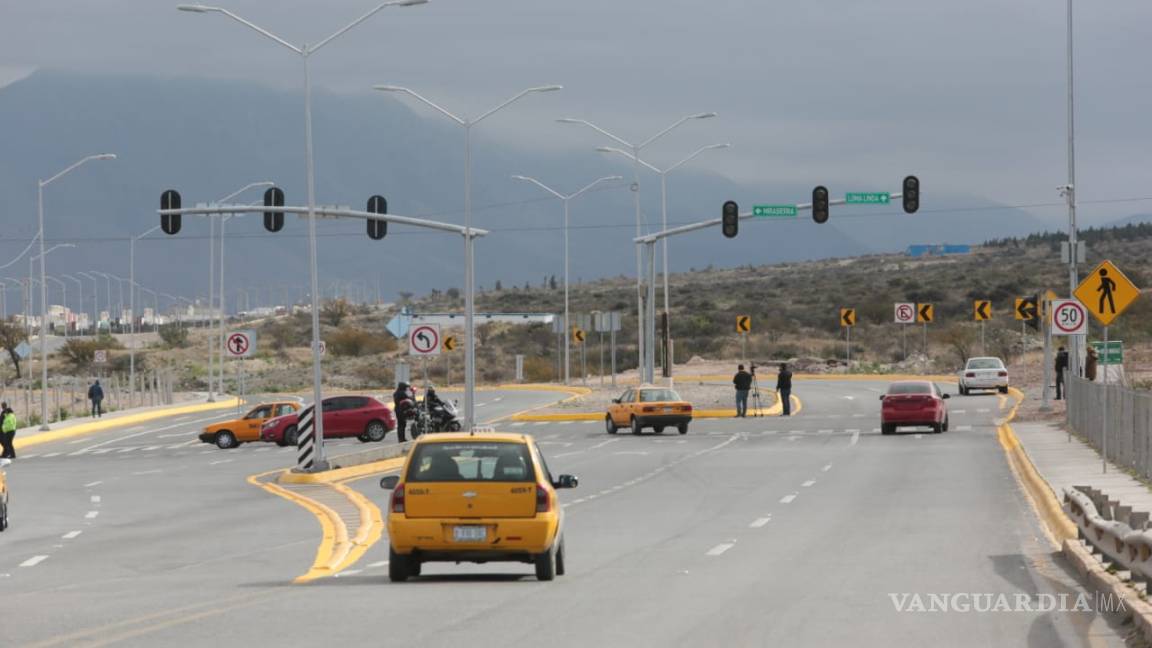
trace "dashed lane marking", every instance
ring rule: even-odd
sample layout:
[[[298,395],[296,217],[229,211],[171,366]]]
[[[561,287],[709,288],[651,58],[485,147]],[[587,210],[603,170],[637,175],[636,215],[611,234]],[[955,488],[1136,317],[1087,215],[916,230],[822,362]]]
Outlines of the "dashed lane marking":
[[[378,561],[380,562],[375,562],[367,565],[368,568],[378,568],[388,566],[389,561]]]
[[[780,499],[780,503],[784,504],[788,504],[795,500],[798,494],[790,494],[785,496]]]
[[[47,559],[50,556],[44,555],[38,555],[28,559],[21,563],[20,562],[20,567],[33,567]]]
[[[721,555],[733,547],[735,543],[723,543],[715,546],[710,549],[706,552],[706,555],[711,556],[719,556]]]
[[[830,434],[834,432],[834,430],[830,429],[821,429],[817,431],[817,434]]]
[[[521,427],[525,425],[525,422],[514,422],[510,424],[510,427]]]
[[[77,537],[82,534],[82,530],[75,530],[70,532],[63,535],[62,539],[68,540],[73,539]]]
[[[923,434],[919,434],[919,433],[914,435],[916,439],[921,439],[923,438]]]
[[[223,459],[221,460],[220,460],[209,462],[209,465],[216,465],[220,464],[229,463],[233,461],[233,459]]]
[[[806,487],[804,488],[810,487],[816,483],[815,480],[807,480],[809,481],[805,481],[802,485],[802,487]]]
[[[85,514],[85,518],[88,519],[92,519],[96,518],[99,514],[99,511],[98,511],[92,510],[94,511],[89,511]]]
[[[103,500],[102,499],[100,495],[92,495],[90,499],[91,503],[99,503]]]
[[[101,480],[97,480],[84,485],[85,488],[89,488],[100,485],[104,482]]]
[[[59,456],[64,453],[56,452],[52,452],[54,453],[48,453],[41,456],[44,458],[49,458]],[[30,457],[25,457],[28,458]]]
[[[850,442],[850,445],[856,445],[859,440],[860,430],[853,430]]]
[[[131,473],[135,476],[138,476],[152,474],[158,474],[164,472],[160,469],[153,469],[151,470],[139,471]]]
[[[749,526],[751,528],[760,528],[766,525],[771,521],[771,516],[759,518],[752,522]]]
[[[823,472],[827,472],[832,468],[832,464],[826,464],[822,469]]]
[[[954,429],[957,431],[970,431],[973,429],[971,425],[964,425],[962,426],[958,426]]]

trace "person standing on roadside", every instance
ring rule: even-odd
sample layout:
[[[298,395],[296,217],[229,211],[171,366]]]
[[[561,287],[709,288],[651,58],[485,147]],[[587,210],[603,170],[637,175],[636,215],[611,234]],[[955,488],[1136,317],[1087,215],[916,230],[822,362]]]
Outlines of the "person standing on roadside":
[[[1096,381],[1098,362],[1098,355],[1095,347],[1090,346],[1087,350],[1087,357],[1085,363],[1085,378],[1090,381]]]
[[[415,405],[415,394],[408,383],[402,381],[398,385],[393,394],[394,408],[394,412],[397,422],[397,428],[398,442],[406,442],[406,427],[409,417],[413,412]]]
[[[736,391],[736,417],[746,417],[748,395],[752,384],[752,375],[746,371],[743,364],[738,364],[738,370],[733,379],[733,383]]]
[[[102,417],[102,401],[104,397],[104,393],[98,378],[89,388],[87,396],[91,402],[91,415],[93,418],[98,417]]]
[[[790,416],[791,412],[791,406],[790,399],[792,388],[792,372],[788,370],[788,365],[785,363],[781,363],[778,375],[777,384],[776,388],[783,407],[782,416]]]
[[[1068,369],[1069,365],[1069,356],[1064,346],[1059,347],[1055,360],[1055,375],[1056,393],[1055,400],[1063,400],[1065,373]]]
[[[6,402],[0,402],[0,445],[3,449],[0,458],[15,459],[16,455],[14,449],[14,438],[17,427],[17,423],[14,411],[10,408]]]

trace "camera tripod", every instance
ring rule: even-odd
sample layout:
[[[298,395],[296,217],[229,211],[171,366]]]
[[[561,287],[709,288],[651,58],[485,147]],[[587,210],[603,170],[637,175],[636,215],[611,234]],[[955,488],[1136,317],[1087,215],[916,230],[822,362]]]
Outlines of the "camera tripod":
[[[751,387],[751,396],[752,404],[751,408],[753,417],[760,417],[764,416],[763,411],[763,407],[758,382],[756,375],[756,366],[751,364],[750,371],[752,380]]]

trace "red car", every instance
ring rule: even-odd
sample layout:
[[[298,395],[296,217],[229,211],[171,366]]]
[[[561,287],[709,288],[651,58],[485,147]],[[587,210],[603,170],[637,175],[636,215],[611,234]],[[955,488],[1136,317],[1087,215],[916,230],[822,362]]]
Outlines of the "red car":
[[[882,421],[881,430],[885,435],[894,433],[898,426],[930,426],[935,434],[949,429],[949,417],[945,400],[951,397],[943,392],[934,383],[927,381],[900,381],[891,384],[887,393],[881,396],[882,406],[881,417]]]
[[[396,428],[396,421],[393,412],[377,399],[367,396],[336,396],[322,400],[324,437],[329,438],[357,437],[363,442],[375,442],[382,441],[388,433]],[[261,428],[260,437],[263,442],[274,442],[283,446],[297,445],[298,435],[297,427],[298,414],[294,413],[268,420]]]

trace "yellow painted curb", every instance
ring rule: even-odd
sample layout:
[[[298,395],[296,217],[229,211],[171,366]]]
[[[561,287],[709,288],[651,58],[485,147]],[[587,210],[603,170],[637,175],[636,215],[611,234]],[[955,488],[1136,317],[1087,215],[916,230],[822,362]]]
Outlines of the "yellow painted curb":
[[[347,529],[340,517],[328,507],[293,492],[274,483],[260,482],[260,478],[280,471],[273,471],[250,476],[247,480],[249,483],[301,506],[315,515],[321,525],[322,535],[312,567],[304,574],[293,580],[298,584],[333,574],[331,567],[347,554],[347,549],[341,549],[340,558],[335,557],[339,547],[346,547],[348,543]]]
[[[404,457],[398,457],[361,465],[314,473],[296,473],[289,470],[284,470],[276,481],[280,483],[295,484],[329,484],[365,476],[373,473],[390,471],[399,469],[403,465]]]
[[[182,414],[203,412],[238,407],[239,398],[226,401],[174,407],[135,414],[72,426],[64,429],[39,433],[28,436],[18,436],[13,443],[19,449],[56,441],[73,438],[111,429],[140,423]]]
[[[1077,537],[1076,525],[1066,516],[1058,499],[1047,482],[1037,471],[1010,425],[1024,399],[1024,394],[1016,388],[1010,388],[1010,392],[1016,399],[1015,405],[998,427],[998,439],[1005,452],[1009,465],[1037,513],[1050,537],[1057,546],[1061,546],[1064,540]]]

